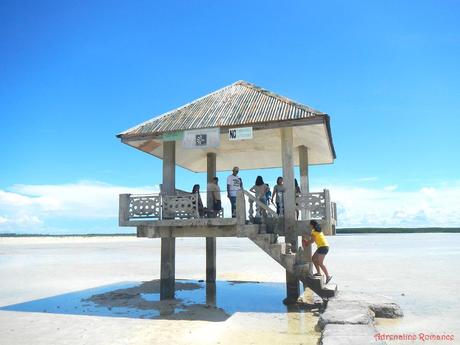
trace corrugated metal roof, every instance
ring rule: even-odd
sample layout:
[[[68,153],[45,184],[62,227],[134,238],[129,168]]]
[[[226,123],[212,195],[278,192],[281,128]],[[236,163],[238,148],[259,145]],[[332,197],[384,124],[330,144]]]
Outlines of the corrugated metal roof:
[[[289,120],[305,119],[310,117],[321,116],[328,118],[326,114],[254,85],[245,81],[238,81],[232,84],[174,110],[168,112],[138,125],[119,134],[118,137],[127,138],[155,135],[167,132],[216,127],[228,127]]]

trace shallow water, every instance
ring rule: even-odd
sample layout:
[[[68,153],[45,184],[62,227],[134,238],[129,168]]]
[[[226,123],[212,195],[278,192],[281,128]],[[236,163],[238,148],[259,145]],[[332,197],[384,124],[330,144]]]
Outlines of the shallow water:
[[[282,302],[285,292],[285,287],[284,283],[239,281],[238,282],[218,281],[214,284],[207,284],[203,281],[185,280],[178,279],[176,283],[175,300],[160,303],[159,284],[158,280],[150,282],[126,282],[99,287],[0,307],[0,310],[9,311],[34,312],[61,314],[140,318],[153,319],[158,317],[176,319],[193,319],[193,310],[197,307],[208,308],[208,313],[212,312],[220,314],[205,318],[209,321],[223,321],[237,312],[250,313],[285,313],[289,311]]]

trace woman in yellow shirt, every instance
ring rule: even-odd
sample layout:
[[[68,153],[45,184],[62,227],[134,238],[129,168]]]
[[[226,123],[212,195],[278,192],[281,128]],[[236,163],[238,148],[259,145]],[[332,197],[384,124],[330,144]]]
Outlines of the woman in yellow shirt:
[[[320,268],[326,276],[326,284],[333,278],[330,276],[326,267],[323,262],[325,257],[329,250],[329,246],[325,236],[321,228],[320,224],[314,220],[310,220],[311,234],[311,238],[307,240],[305,237],[302,239],[302,243],[303,247],[306,247],[312,243],[315,242],[317,249],[311,258],[313,262],[317,272],[314,276],[321,276]]]

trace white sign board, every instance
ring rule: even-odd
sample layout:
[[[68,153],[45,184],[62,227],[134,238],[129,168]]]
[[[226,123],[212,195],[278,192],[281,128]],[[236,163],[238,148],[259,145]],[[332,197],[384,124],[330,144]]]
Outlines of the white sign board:
[[[194,149],[212,148],[220,146],[220,128],[211,128],[209,129],[205,129],[193,130],[185,131],[182,142],[182,147],[190,149]]]
[[[245,140],[252,139],[253,137],[253,128],[251,127],[241,127],[243,128],[239,128],[229,129],[229,139],[230,141],[239,140]]]

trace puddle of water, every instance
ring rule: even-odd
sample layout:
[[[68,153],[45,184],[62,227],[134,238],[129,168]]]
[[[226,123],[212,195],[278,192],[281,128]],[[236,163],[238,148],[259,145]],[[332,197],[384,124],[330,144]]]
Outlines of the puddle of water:
[[[215,285],[207,285],[202,281],[176,280],[176,299],[165,301],[160,301],[159,288],[159,281],[145,282],[125,282],[41,299],[3,307],[0,310],[85,315],[155,319],[156,318],[196,319],[214,321],[224,321],[231,315],[238,312],[255,313],[286,313],[288,308],[281,302],[285,296],[285,287],[284,283],[256,282],[245,282],[217,281]]]

